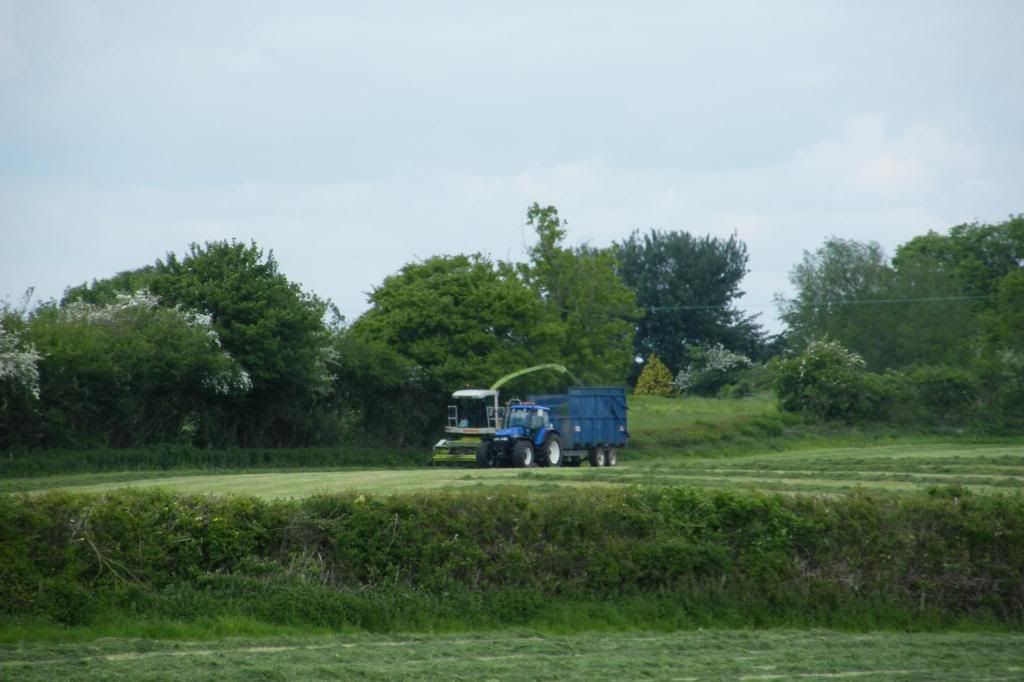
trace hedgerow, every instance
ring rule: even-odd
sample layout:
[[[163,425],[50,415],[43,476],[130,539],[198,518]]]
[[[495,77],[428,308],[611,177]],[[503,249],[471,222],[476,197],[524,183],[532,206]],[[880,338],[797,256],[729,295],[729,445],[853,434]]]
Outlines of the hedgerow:
[[[533,622],[573,604],[610,614],[620,603],[662,624],[725,622],[750,625],[796,623],[836,626],[915,626],[977,620],[1017,627],[1024,623],[1024,498],[976,497],[959,488],[903,497],[858,493],[838,499],[800,498],[679,489],[633,489],[531,497],[511,491],[376,498],[356,494],[270,502],[247,497],[176,496],[161,492],[120,492],[99,496],[63,493],[0,497],[0,611],[9,617],[36,616],[72,624],[87,622],[105,610],[185,619],[239,613],[271,622],[376,629],[435,627],[440,623],[491,625]]]

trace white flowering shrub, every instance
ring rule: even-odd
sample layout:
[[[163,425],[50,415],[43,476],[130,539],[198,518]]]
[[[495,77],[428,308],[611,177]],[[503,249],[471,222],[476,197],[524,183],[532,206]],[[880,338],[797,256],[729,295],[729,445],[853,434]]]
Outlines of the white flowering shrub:
[[[863,358],[835,341],[817,340],[811,342],[803,352],[780,363],[776,379],[776,390],[782,408],[787,411],[807,413],[826,420],[849,420],[874,416],[883,396],[877,376],[867,373]]]
[[[0,323],[0,390],[6,395],[21,393],[27,393],[38,399],[40,395],[38,364],[41,356],[32,344],[23,343],[20,338],[20,333],[7,329]],[[0,398],[1,405],[4,398]]]
[[[145,290],[121,296],[107,304],[76,302],[63,306],[43,305],[31,314],[26,332],[39,350],[38,378],[41,401],[38,412],[40,426],[34,431],[42,441],[56,446],[83,445],[122,447],[151,442],[190,442],[208,437],[210,423],[224,404],[223,398],[247,394],[254,388],[251,374],[224,349],[210,315],[164,304]]]
[[[161,308],[159,299],[145,289],[131,293],[117,293],[114,303],[99,305],[78,301],[69,304],[60,309],[60,317],[64,322],[94,325],[134,325],[138,332],[146,325],[137,324],[140,318],[145,318],[148,324],[161,323],[166,332],[172,335],[182,333],[182,327],[202,331],[207,342],[198,344],[200,348],[205,345],[207,351],[215,351],[221,360],[212,362],[207,358],[203,360],[206,375],[201,378],[201,385],[218,395],[227,395],[247,393],[252,389],[252,381],[248,372],[234,361],[228,352],[222,350],[221,339],[212,324],[212,316],[208,313],[185,309],[180,306]],[[157,346],[151,348],[154,358],[160,353]],[[171,327],[179,327],[175,332]],[[193,354],[193,361],[198,360]]]
[[[722,343],[707,347],[696,347],[690,350],[691,360],[689,365],[677,373],[673,383],[680,393],[689,393],[701,395],[715,395],[725,386],[735,383],[741,371],[751,366],[752,362],[748,356],[725,349]]]

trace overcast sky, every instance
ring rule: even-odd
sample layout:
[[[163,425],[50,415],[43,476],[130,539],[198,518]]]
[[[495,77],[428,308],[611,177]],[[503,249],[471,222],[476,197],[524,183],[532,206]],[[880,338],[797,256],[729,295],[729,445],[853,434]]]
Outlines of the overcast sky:
[[[737,232],[751,250],[744,302],[776,330],[772,294],[786,290],[788,269],[829,235],[879,241],[889,250],[917,234],[975,220],[1000,221],[1024,208],[1024,2],[476,2],[44,1],[0,0],[0,298],[15,302],[29,286],[43,299],[59,297],[65,287],[138,267],[195,242],[238,237],[273,250],[286,276],[334,302],[352,319],[366,308],[366,293],[407,262],[432,255],[479,252],[503,259],[523,259],[525,210],[532,201],[556,205],[569,223],[569,241],[603,246],[649,227],[723,236]]]

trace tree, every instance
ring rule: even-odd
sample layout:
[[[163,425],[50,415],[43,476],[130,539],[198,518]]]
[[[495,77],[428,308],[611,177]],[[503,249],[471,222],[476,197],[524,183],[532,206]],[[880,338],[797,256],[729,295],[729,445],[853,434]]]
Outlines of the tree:
[[[510,266],[495,264],[478,255],[438,256],[404,266],[399,272],[386,278],[370,295],[371,308],[353,324],[350,332],[357,341],[386,346],[421,370],[427,385],[442,394],[466,386],[487,386],[511,370],[557,359],[555,341],[558,335],[546,314],[543,303],[517,276]]]
[[[417,364],[381,342],[363,340],[346,328],[335,335],[330,366],[335,385],[329,411],[337,420],[336,432],[349,434],[363,442],[375,442],[399,447],[409,445],[425,446],[443,412],[444,391],[436,386],[432,389],[424,372]]]
[[[617,275],[615,256],[610,249],[596,249],[585,245],[570,249],[564,245],[566,234],[565,223],[554,206],[541,207],[536,201],[527,211],[527,224],[535,229],[537,241],[528,251],[529,263],[520,267],[520,272],[527,283],[540,294],[557,335],[558,357],[581,380],[588,383],[619,383],[625,380],[632,366],[634,323],[639,317],[634,294]]]
[[[644,317],[638,322],[634,350],[637,355],[659,354],[674,370],[681,370],[690,361],[687,346],[721,344],[752,356],[759,356],[764,343],[764,335],[754,316],[747,316],[734,308],[735,301],[745,294],[738,288],[747,271],[747,246],[734,235],[727,239],[694,236],[686,232],[667,232],[652,230],[646,235],[635,232],[623,242],[615,245],[619,273],[624,281],[636,294],[637,304],[644,310]]]
[[[900,247],[892,263],[878,244],[831,238],[814,253],[805,252],[802,262],[793,268],[789,276],[797,294],[791,299],[777,299],[793,346],[800,349],[815,337],[832,337],[862,356],[873,370],[904,367],[915,364],[947,364],[963,366],[969,362],[979,329],[978,315],[995,301],[974,297],[995,295],[974,293],[997,289],[998,281],[984,285],[976,275],[981,262],[961,248],[954,239],[931,232]],[[991,276],[1001,276],[1006,263],[990,270]],[[953,232],[961,239],[964,231],[954,228]]]
[[[330,304],[304,291],[280,272],[272,251],[265,254],[255,243],[243,244],[233,240],[193,244],[182,259],[171,253],[153,265],[67,291],[61,305],[67,306],[76,301],[110,302],[123,286],[144,284],[163,306],[207,313],[224,347],[252,378],[252,392],[223,402],[218,411],[221,420],[219,445],[292,445],[312,442],[312,425],[317,407],[331,389],[331,378],[326,367],[330,349],[330,334],[323,321]]]
[[[876,307],[870,303],[888,299],[891,288],[893,273],[884,250],[877,242],[861,242],[832,237],[813,253],[805,251],[801,262],[791,270],[789,278],[796,292],[794,299],[779,299],[782,320],[789,326],[791,344],[799,349],[805,347],[815,338],[833,338],[863,356],[871,367],[886,365],[885,349],[875,342],[891,322],[892,307]]]
[[[1024,215],[1016,215],[1001,223],[993,224],[968,223],[951,227],[947,236],[930,231],[925,235],[914,238],[898,248],[893,261],[897,269],[902,266],[903,261],[924,255],[929,256],[937,267],[949,273],[957,279],[965,295],[988,298],[989,302],[982,307],[991,307],[998,292],[1000,280],[1011,272],[1024,266]]]
[[[650,395],[669,398],[675,394],[671,375],[668,369],[656,355],[652,354],[649,358],[640,374],[635,387],[635,394],[640,395]]]
[[[121,294],[114,303],[103,305],[75,302],[60,308],[47,304],[33,312],[25,335],[39,351],[39,406],[44,434],[42,444],[53,446],[97,445],[119,447],[165,442],[201,442],[209,424],[210,410],[227,396],[244,395],[252,385],[248,375],[223,349],[209,317],[176,308],[161,307],[150,294],[142,292],[132,295]]]

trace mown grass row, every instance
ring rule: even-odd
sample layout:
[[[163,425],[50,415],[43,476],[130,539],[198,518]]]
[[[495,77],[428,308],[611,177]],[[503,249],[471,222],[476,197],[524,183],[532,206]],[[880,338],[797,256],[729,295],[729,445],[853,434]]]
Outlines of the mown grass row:
[[[632,442],[623,453],[623,461],[655,466],[663,462],[684,466],[696,459],[733,457],[752,454],[846,447],[875,447],[893,444],[926,445],[948,443],[951,439],[961,444],[986,443],[1024,444],[1022,437],[935,430],[919,434],[885,427],[863,427],[808,422],[797,416],[779,413],[772,396],[762,395],[740,400],[722,400],[698,398],[666,399],[647,396],[631,397],[630,423]],[[372,469],[423,468],[430,463],[430,448],[400,450],[352,445],[330,448],[206,450],[177,444],[138,449],[60,450],[13,452],[0,457],[0,492],[129,480],[191,474],[214,474],[243,471],[286,471],[355,468]],[[40,486],[28,479],[54,477]]]
[[[112,472],[205,470],[213,472],[257,469],[272,470],[307,468],[372,467],[399,467],[424,466],[429,463],[429,452],[424,449],[402,449],[358,446],[297,448],[202,449],[186,445],[163,445],[144,448],[69,450],[58,449],[10,452],[0,458],[0,477],[5,478]]]
[[[354,634],[190,642],[186,641],[105,639],[99,641],[19,644],[0,648],[0,675],[23,681],[64,679],[85,680],[211,679],[244,681],[314,679],[363,680],[507,680],[574,679],[619,681],[625,679],[822,679],[835,678],[949,681],[1018,679],[1024,668],[1024,633],[846,633],[831,631],[733,631],[711,630],[664,633],[592,632],[564,635],[515,630],[502,632],[389,636]]]
[[[0,493],[43,491],[62,487],[87,492],[106,492],[123,487],[146,488],[158,487],[180,493],[246,494],[268,498],[301,498],[320,493],[355,491],[378,494],[409,494],[433,490],[448,491],[514,486],[525,492],[547,494],[561,490],[639,485],[658,487],[682,486],[807,494],[846,494],[857,489],[906,493],[937,487],[959,486],[979,494],[1024,492],[1024,441],[984,444],[939,441],[922,437],[897,440],[895,444],[731,455],[642,457],[624,456],[619,466],[612,468],[467,469],[463,468],[341,468],[332,470],[294,469],[214,472],[209,470],[114,472],[0,479]]]
[[[626,488],[537,496],[498,490],[469,494],[439,494],[376,498],[361,495],[317,496],[305,500],[268,502],[248,497],[175,496],[159,492],[127,492],[101,496],[61,494],[0,497],[0,607],[8,619],[40,619],[74,625],[121,619],[182,621],[239,616],[277,625],[392,631],[503,628],[516,625],[572,630],[611,624],[627,628],[792,626],[938,628],[969,622],[1016,629],[1024,623],[1024,497],[976,496],[954,488],[899,498],[860,493],[837,499],[771,496],[695,490]]]

